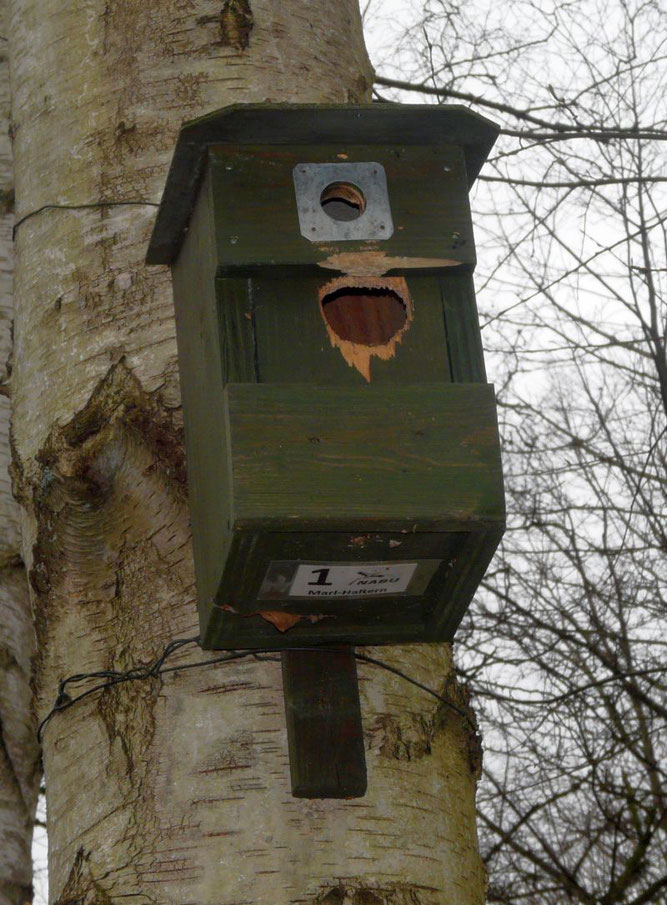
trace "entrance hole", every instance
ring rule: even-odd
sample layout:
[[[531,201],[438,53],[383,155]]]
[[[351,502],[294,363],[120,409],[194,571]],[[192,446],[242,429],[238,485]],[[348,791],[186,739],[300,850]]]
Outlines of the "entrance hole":
[[[352,221],[358,219],[365,210],[366,202],[363,192],[356,186],[351,183],[341,182],[335,182],[325,187],[320,196],[320,204],[325,213],[332,219],[338,221]]]
[[[374,346],[385,346],[405,327],[408,317],[406,305],[398,293],[391,289],[383,287],[352,286],[342,287],[322,297],[322,311],[327,324],[340,340],[348,341],[359,345]]]

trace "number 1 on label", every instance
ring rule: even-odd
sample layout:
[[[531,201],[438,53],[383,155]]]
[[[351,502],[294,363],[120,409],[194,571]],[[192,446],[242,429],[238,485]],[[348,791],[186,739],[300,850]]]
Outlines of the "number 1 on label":
[[[330,570],[329,568],[322,568],[320,569],[313,569],[312,571],[313,575],[318,574],[318,577],[316,581],[309,581],[308,584],[309,586],[313,585],[318,586],[329,586],[333,584],[327,580]]]

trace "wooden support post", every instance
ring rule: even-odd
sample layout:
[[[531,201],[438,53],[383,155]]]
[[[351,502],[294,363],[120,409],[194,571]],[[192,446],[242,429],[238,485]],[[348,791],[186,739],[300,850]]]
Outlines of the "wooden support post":
[[[292,792],[295,797],[312,798],[348,798],[361,797],[366,793],[367,781],[356,663],[352,647],[343,647],[337,652],[290,650],[282,652],[282,668],[291,775]]]

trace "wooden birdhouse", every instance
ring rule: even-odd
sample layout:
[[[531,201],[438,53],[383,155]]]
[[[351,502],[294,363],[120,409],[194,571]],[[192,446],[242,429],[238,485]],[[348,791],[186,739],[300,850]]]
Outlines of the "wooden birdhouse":
[[[504,529],[504,504],[494,392],[486,380],[472,278],[475,256],[468,192],[495,139],[497,127],[463,107],[365,106],[232,106],[183,126],[146,260],[172,267],[186,440],[193,540],[203,644],[211,648],[285,648],[314,644],[370,644],[451,639],[485,571]]]

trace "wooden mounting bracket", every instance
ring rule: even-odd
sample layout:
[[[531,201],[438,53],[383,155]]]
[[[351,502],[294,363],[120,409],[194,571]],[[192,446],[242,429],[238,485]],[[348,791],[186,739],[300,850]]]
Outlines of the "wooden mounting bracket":
[[[361,797],[366,793],[367,781],[356,663],[352,646],[334,651],[287,650],[282,652],[282,669],[291,776],[292,793],[295,797],[312,798],[348,798]]]

